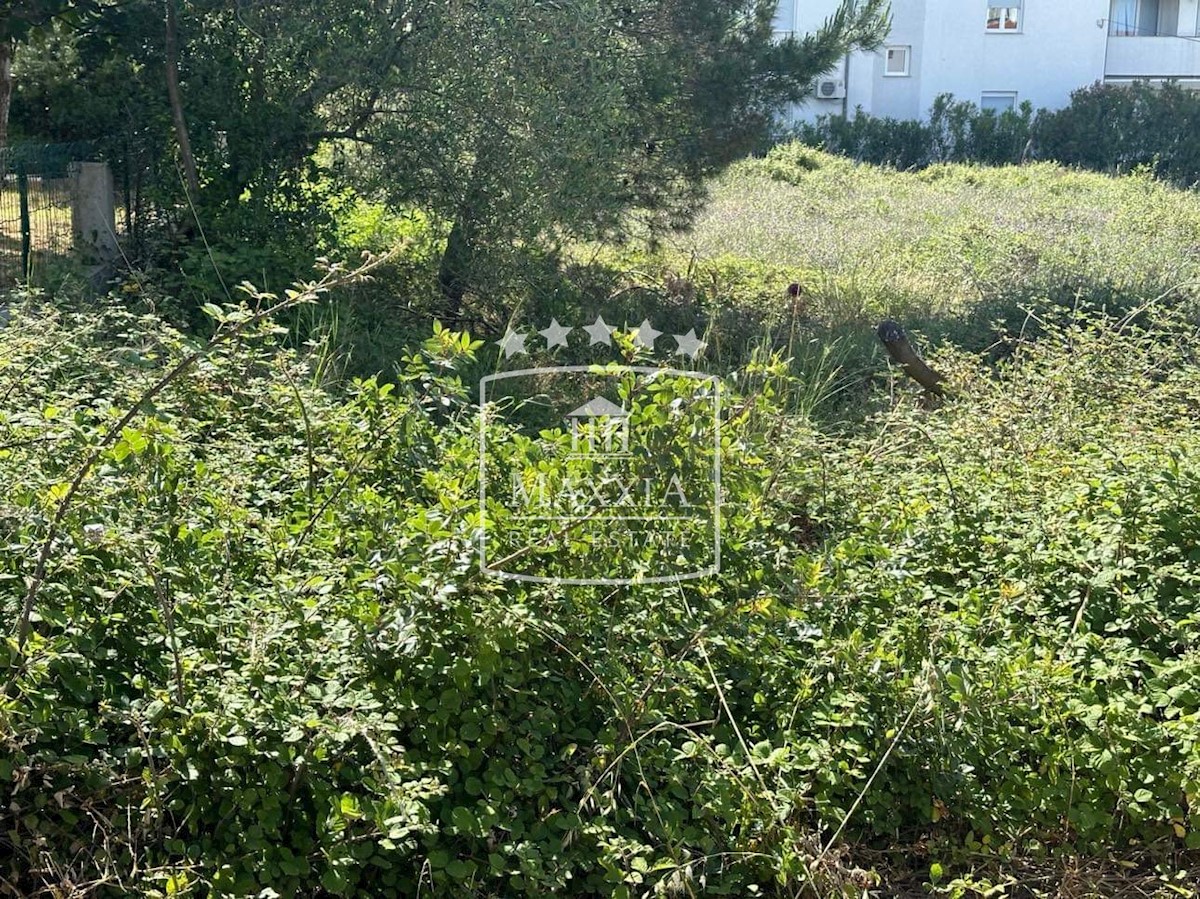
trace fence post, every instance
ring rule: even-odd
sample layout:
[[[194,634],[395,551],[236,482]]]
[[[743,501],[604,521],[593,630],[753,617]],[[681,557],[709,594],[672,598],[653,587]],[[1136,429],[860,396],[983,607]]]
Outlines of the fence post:
[[[28,178],[26,168],[23,160],[18,159],[16,167],[17,182],[19,201],[19,221],[21,248],[21,257],[20,280],[28,281],[31,271],[31,222],[28,192]]]
[[[74,247],[84,263],[92,268],[93,277],[99,282],[107,277],[119,253],[115,229],[115,205],[113,177],[108,165],[102,162],[80,162],[71,164],[72,227]]]

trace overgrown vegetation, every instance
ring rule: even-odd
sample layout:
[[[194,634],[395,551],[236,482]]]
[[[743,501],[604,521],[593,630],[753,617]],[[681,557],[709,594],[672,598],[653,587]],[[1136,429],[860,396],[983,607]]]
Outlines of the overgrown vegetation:
[[[543,587],[484,579],[477,570],[477,378],[501,366],[493,339],[507,319],[491,318],[471,337],[440,329],[401,358],[385,341],[388,278],[434,284],[439,238],[429,222],[355,207],[346,237],[368,250],[399,242],[402,255],[374,286],[304,307],[325,338],[302,348],[269,321],[218,349],[146,405],[105,451],[64,518],[25,647],[7,640],[0,708],[0,890],[150,895],[694,896],[1029,895],[1193,895],[1200,863],[1200,671],[1196,544],[1200,543],[1196,271],[1197,199],[1141,175],[1116,179],[1041,165],[996,169],[951,165],[900,175],[790,146],[728,172],[690,242],[655,249],[576,246],[517,310],[518,327],[596,314],[632,327],[648,309],[660,327],[696,324],[713,344],[701,365],[725,379],[728,401],[726,554],[718,578],[663,587]],[[56,505],[85,458],[148,387],[200,339],[165,322],[171,303],[146,281],[99,302],[20,294],[0,335],[0,620],[16,620]],[[932,411],[877,356],[868,327],[885,314],[916,325],[956,395]],[[368,346],[389,365],[378,378],[340,379],[340,348]],[[490,422],[494,444],[514,443],[510,429]],[[358,310],[333,333],[337,308]]]
[[[0,18],[0,120],[26,139],[93,140],[116,170],[129,226],[125,263],[100,299],[66,269],[50,293],[24,286],[3,298],[0,339],[0,896],[788,897],[1200,896],[1200,425],[1200,202],[1189,186],[1200,180],[1200,100],[1177,87],[1085,88],[1065,111],[992,114],[940,97],[927,122],[822,120],[792,142],[745,160],[770,134],[771,115],[849,48],[875,46],[888,28],[883,0],[848,1],[819,33],[774,43],[771,0],[198,3],[38,0]],[[659,454],[722,473],[721,571],[696,581],[621,583],[665,546],[697,566],[708,530],[656,519],[653,541],[616,549],[557,522],[519,519],[480,486],[490,463],[533,472],[560,493],[594,461],[545,451],[577,436],[538,400],[484,416],[479,379],[516,367],[495,341],[508,330],[591,323],[600,314],[617,329],[613,348],[574,341],[589,362],[664,363],[673,334],[703,336],[708,349],[670,362],[720,380],[724,417],[713,442],[685,409],[685,377],[661,375],[626,411],[657,435]],[[479,570],[484,523],[554,573],[585,557],[605,585],[499,581]],[[873,328],[884,317],[903,321],[951,387],[943,399],[920,395],[881,355]],[[286,292],[319,258],[364,257],[372,278],[341,276]],[[553,361],[549,340],[530,335],[529,360]],[[634,329],[645,320],[664,335],[645,346]]]

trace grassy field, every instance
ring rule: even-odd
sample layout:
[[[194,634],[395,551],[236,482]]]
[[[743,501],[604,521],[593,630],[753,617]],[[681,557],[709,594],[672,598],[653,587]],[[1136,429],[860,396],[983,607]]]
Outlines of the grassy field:
[[[477,571],[479,420],[471,385],[504,365],[496,350],[439,332],[378,381],[331,383],[328,345],[289,350],[268,326],[213,353],[114,434],[119,415],[197,342],[125,297],[83,306],[65,299],[17,296],[0,351],[0,621],[16,620],[42,551],[50,553],[25,652],[9,640],[0,693],[0,895],[94,883],[97,894],[499,897],[1033,897],[1200,896],[1200,376],[1196,348],[1200,199],[1139,177],[1111,179],[1040,166],[994,170],[953,167],[900,175],[786,147],[728,173],[694,234],[658,249],[577,247],[568,269],[485,319],[481,332],[592,319],[706,329],[713,349],[697,366],[724,378],[728,400],[722,573],[696,583],[583,588],[493,581]],[[886,314],[909,324],[954,389],[933,404],[881,357],[872,328]],[[558,471],[516,423],[487,421],[488,445]],[[71,504],[62,503],[80,463],[112,432]],[[389,283],[349,297],[378,318]],[[362,339],[389,361],[388,318]],[[667,390],[641,414],[666,421],[673,401]],[[424,258],[403,273],[409,286],[427,275]],[[47,522],[61,511],[62,530],[48,542]]]
[[[859,165],[794,144],[776,149],[768,158],[738,165],[714,185],[712,204],[682,248],[705,258],[731,256],[786,267],[805,285],[819,312],[831,320],[870,320],[883,315],[971,322],[994,311],[1039,302],[1134,303],[1193,287],[1200,276],[1200,205],[1193,194],[1171,188],[1146,177],[1112,178],[1043,164],[995,169],[964,166],[937,166],[919,173],[897,173]]]

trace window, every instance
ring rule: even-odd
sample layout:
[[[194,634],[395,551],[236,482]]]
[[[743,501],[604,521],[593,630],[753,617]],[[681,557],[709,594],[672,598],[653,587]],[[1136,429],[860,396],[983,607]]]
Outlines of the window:
[[[906,76],[910,75],[910,68],[911,46],[888,46],[885,53],[886,61],[884,75],[892,77]]]
[[[1137,34],[1138,11],[1139,0],[1112,0],[1110,12],[1110,34],[1118,36],[1128,36]]]
[[[987,10],[986,31],[1000,33],[1019,33],[1021,28],[1022,3],[1018,0],[1010,0],[1010,5],[1004,6],[989,6]]]
[[[1112,0],[1109,19],[1110,25],[1109,31],[1111,35],[1122,36],[1174,36],[1178,34],[1179,16],[1179,0]]]
[[[1017,96],[1017,92],[983,92],[980,104],[981,110],[992,110],[998,114],[1015,109]]]

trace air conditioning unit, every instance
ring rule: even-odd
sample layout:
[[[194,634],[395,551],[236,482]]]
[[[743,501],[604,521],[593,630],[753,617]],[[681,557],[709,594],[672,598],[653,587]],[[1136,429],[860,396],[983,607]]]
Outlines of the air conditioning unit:
[[[816,84],[816,98],[824,100],[831,100],[844,99],[846,96],[846,85],[843,79],[831,79],[819,79]]]

